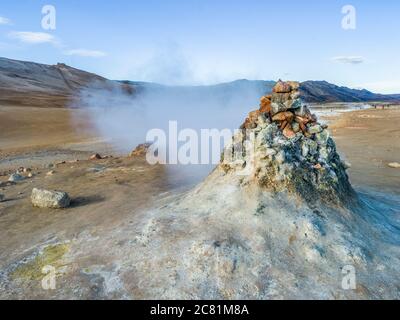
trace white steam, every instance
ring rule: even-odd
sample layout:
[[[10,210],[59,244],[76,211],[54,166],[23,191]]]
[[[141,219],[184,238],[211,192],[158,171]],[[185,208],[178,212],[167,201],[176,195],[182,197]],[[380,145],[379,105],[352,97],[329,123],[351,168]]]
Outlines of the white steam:
[[[83,90],[74,105],[83,108],[99,134],[117,146],[120,150],[129,150],[138,144],[144,142],[148,130],[155,128],[163,129],[167,132],[169,121],[178,121],[178,129],[190,128],[195,130],[216,128],[221,129],[227,128],[233,130],[238,128],[248,112],[258,107],[260,97],[271,89],[266,83],[242,80],[231,83],[213,86],[171,87],[147,84],[136,85],[136,91],[132,94],[128,94],[118,82],[111,90],[87,89]]]

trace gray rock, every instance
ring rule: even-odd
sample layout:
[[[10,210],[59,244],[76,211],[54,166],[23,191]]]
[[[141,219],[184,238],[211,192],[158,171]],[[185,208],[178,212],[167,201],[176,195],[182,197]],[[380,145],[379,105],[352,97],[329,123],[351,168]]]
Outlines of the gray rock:
[[[17,173],[12,173],[14,174],[11,174],[8,180],[10,182],[16,182],[21,181],[25,179],[24,177]]]
[[[323,131],[323,128],[318,124],[314,124],[316,125],[312,125],[308,130],[309,133],[311,134],[315,134],[319,133]]]
[[[3,202],[5,200],[5,196],[2,194],[0,194],[0,202]]]
[[[290,109],[297,109],[301,108],[303,104],[302,103],[301,99],[294,99],[296,100],[291,100],[290,99],[291,103],[289,106]]]
[[[309,153],[309,147],[307,143],[303,143],[301,147],[302,155],[303,157],[307,157]]]
[[[65,192],[59,191],[49,191],[47,190],[34,188],[32,191],[31,199],[33,206],[43,208],[54,208],[56,209],[69,207],[70,203],[70,199],[69,195]]]
[[[267,147],[271,146],[274,142],[274,137],[278,134],[278,130],[279,130],[276,124],[274,123],[269,125],[268,126],[260,131],[257,137],[257,142],[259,145],[263,145]]]
[[[313,140],[309,139],[305,139],[302,143],[302,153],[304,150],[304,152],[303,156],[305,157],[309,154],[313,156],[317,154],[318,152],[318,143]]]
[[[274,114],[284,111],[288,109],[285,105],[286,104],[273,102],[271,104],[271,111],[272,115],[276,115]]]
[[[325,161],[329,158],[329,154],[330,154],[328,150],[325,146],[321,146],[323,147],[320,147],[319,151],[319,155],[321,159]]]
[[[293,122],[292,125],[292,130],[296,133],[300,131],[300,127],[299,123],[295,122]]]
[[[288,100],[290,100],[290,93],[273,93],[272,97],[271,98],[271,102],[274,103],[284,103]]]
[[[329,136],[329,132],[327,130],[323,130],[315,135],[316,141],[319,145],[322,145],[327,143],[330,135]]]

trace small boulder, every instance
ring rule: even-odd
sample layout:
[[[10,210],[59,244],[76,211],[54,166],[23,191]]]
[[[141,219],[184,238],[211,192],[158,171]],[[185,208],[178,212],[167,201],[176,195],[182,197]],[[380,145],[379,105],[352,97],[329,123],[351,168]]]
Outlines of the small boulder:
[[[12,174],[11,174],[8,180],[10,182],[16,182],[21,181],[25,179],[23,176],[18,173],[14,173]]]
[[[280,112],[285,111],[288,109],[285,105],[286,104],[281,103],[277,103],[273,102],[271,104],[271,115],[275,115],[275,114]]]
[[[325,145],[327,143],[330,136],[328,131],[326,130],[322,130],[322,131],[316,134],[315,133],[315,138],[316,142],[320,145]]]
[[[259,110],[260,112],[269,114],[271,111],[271,96],[263,96],[260,101],[260,108]]]
[[[392,168],[400,168],[400,163],[396,162],[392,162],[394,163],[389,163],[388,166]]]
[[[289,111],[284,111],[286,112],[280,112],[274,115],[272,118],[273,121],[283,121],[287,120],[289,122],[293,121],[294,115],[293,113]]]
[[[283,135],[287,138],[289,139],[295,137],[296,135],[292,128],[291,124],[286,125],[283,131]]]
[[[101,155],[97,153],[92,155],[91,155],[89,159],[90,160],[98,160],[102,159]]]
[[[69,196],[66,192],[58,191],[49,191],[47,190],[34,188],[31,195],[31,199],[33,206],[41,208],[52,208],[57,209],[69,207],[71,201]]]
[[[0,202],[3,202],[5,200],[5,196],[2,194],[0,194]]]
[[[147,153],[149,149],[152,144],[150,143],[141,143],[143,144],[139,144],[129,155],[129,157],[134,157],[143,156]]]
[[[275,85],[273,88],[273,92],[276,93],[287,93],[291,92],[292,88],[290,84],[286,82],[279,80]]]
[[[297,122],[293,122],[292,124],[292,128],[295,133],[299,132],[300,130],[300,126]]]
[[[310,126],[308,130],[309,133],[311,134],[315,134],[319,133],[323,131],[323,129],[320,125],[316,124],[313,124],[315,125]]]

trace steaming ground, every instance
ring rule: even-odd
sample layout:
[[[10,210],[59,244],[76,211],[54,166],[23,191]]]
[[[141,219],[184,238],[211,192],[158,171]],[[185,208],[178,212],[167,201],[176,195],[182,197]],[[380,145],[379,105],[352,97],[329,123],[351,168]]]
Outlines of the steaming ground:
[[[79,97],[71,103],[72,107],[80,107],[86,119],[90,119],[90,126],[101,136],[107,140],[111,140],[121,150],[130,151],[131,147],[143,142],[148,131],[155,128],[168,132],[169,121],[177,121],[178,130],[189,128],[198,131],[205,128],[229,129],[233,131],[243,118],[247,115],[249,106],[255,106],[259,104],[259,97],[270,91],[274,82],[267,82],[254,86],[243,79],[229,84],[222,84],[209,87],[166,87],[158,85],[139,87],[134,98],[116,86],[111,92],[88,89],[81,91]],[[78,128],[82,128],[81,123],[81,115],[71,117]]]
[[[344,229],[336,229],[337,223],[346,218],[346,213],[329,220],[336,223],[325,225],[323,216],[318,218],[324,228],[318,229],[306,208],[293,206],[289,211],[286,202],[271,201],[272,210],[265,216],[246,215],[245,203],[255,203],[237,194],[234,186],[227,187],[218,194],[206,193],[202,203],[197,203],[190,189],[208,174],[208,167],[203,172],[147,165],[144,159],[126,157],[99,138],[97,132],[76,133],[70,125],[69,117],[59,117],[58,111],[23,108],[23,112],[7,110],[7,118],[0,117],[1,127],[9,126],[7,139],[1,140],[0,181],[7,181],[8,173],[21,165],[33,167],[34,177],[13,185],[1,184],[0,191],[7,199],[0,204],[0,298],[65,298],[88,299],[119,298],[294,298],[399,298],[399,264],[400,196],[399,188],[400,169],[388,168],[387,163],[400,160],[398,124],[400,120],[400,110],[364,110],[341,114],[331,126],[339,151],[352,164],[349,173],[363,206],[356,220],[346,222]],[[73,206],[66,210],[33,209],[28,199],[33,186],[68,191],[73,199]],[[342,291],[340,267],[349,262],[360,272],[356,291]],[[43,290],[40,284],[43,276],[40,271],[44,263],[57,268],[57,290]],[[280,223],[282,216],[297,224],[280,226],[284,234],[274,235],[270,225]],[[105,154],[114,153],[115,157],[96,161],[85,160],[95,150]],[[323,253],[324,245],[334,239],[343,239],[341,235],[349,235],[348,241],[338,242]],[[207,201],[212,202],[221,214],[206,212]],[[291,256],[298,251],[304,252],[304,261],[292,260]],[[57,165],[53,169],[43,167],[61,160],[72,161]],[[277,257],[281,257],[287,266],[277,264]],[[72,110],[76,120],[81,110]],[[353,230],[364,231],[351,238]],[[235,203],[225,203],[226,198],[235,199]],[[297,265],[297,269],[289,270],[287,265]],[[16,124],[24,121],[19,133]],[[54,175],[46,175],[49,170],[54,170]],[[179,272],[188,267],[189,273]],[[33,128],[41,127],[41,134]],[[58,122],[48,121],[53,116]],[[359,241],[370,244],[363,247]],[[324,229],[329,239],[322,235]],[[384,241],[374,241],[377,236]],[[196,287],[191,283],[203,283]],[[219,260],[212,259],[219,254]]]

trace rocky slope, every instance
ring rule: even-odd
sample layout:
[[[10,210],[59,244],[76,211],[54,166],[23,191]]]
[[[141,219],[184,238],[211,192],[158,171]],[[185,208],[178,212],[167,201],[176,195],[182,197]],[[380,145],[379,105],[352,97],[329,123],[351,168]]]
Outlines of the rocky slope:
[[[328,132],[299,100],[298,83],[280,81],[274,88],[272,95],[263,97],[259,110],[251,113],[225,150],[220,165],[198,186],[179,199],[148,213],[136,227],[138,247],[130,255],[130,263],[135,266],[135,277],[141,278],[140,297],[152,298],[249,299],[340,299],[399,298],[399,267],[400,239],[395,228],[379,212],[363,203],[350,185],[346,172],[346,167],[335,150],[335,144]],[[349,288],[343,283],[349,267],[355,270],[355,287]],[[252,141],[246,149],[244,141]]]
[[[70,101],[79,94],[80,91],[89,87],[94,90],[105,90],[117,87],[125,88],[128,90],[130,86],[111,81],[97,75],[77,69],[71,67],[64,64],[50,65],[0,58],[0,104],[21,105],[45,107],[64,107],[69,105]]]
[[[396,102],[400,101],[400,100],[398,95],[386,95],[373,93],[367,90],[363,89],[352,89],[345,87],[332,84],[325,81],[306,81],[301,84],[300,89],[302,97],[309,103],[334,102],[357,102],[380,101]]]

